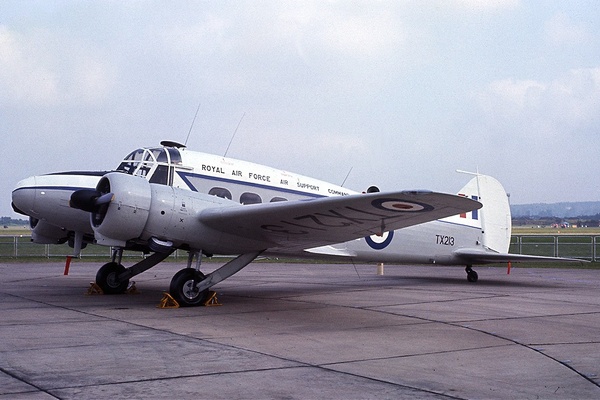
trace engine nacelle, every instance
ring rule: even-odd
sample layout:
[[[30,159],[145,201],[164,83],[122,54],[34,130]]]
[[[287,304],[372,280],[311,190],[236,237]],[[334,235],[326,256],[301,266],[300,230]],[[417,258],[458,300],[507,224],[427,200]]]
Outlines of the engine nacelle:
[[[238,203],[219,197],[164,185],[150,183],[142,178],[120,173],[109,173],[100,180],[95,198],[95,207],[91,217],[91,222],[97,243],[105,246],[124,247],[134,244],[145,246],[153,251],[163,252],[175,247],[201,249],[210,253],[233,254],[231,249],[240,248],[234,236],[225,236],[223,233],[203,225],[198,217],[204,209],[218,207],[244,207]]]
[[[112,194],[112,199],[108,202],[100,205],[92,212],[90,220],[97,244],[108,246],[125,247],[128,241],[137,239],[141,236],[149,215],[152,196],[149,182],[143,178],[121,173],[109,173],[102,177],[96,189],[103,195]]]
[[[32,242],[40,244],[60,244],[64,243],[68,240],[68,236],[67,232],[59,227],[37,219],[30,217],[30,226],[32,230]]]

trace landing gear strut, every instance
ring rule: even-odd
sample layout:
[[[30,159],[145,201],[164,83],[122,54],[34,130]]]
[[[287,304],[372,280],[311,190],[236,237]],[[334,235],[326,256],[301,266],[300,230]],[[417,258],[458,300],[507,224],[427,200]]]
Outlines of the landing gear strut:
[[[465,270],[467,274],[467,278],[468,282],[477,282],[478,278],[478,276],[477,272],[473,270],[471,265],[467,265],[467,266],[465,269]]]
[[[201,251],[191,252],[188,261],[188,267],[181,270],[174,275],[170,284],[170,295],[182,306],[195,306],[201,304],[207,300],[209,295],[209,288],[236,273],[249,264],[265,250],[242,254],[206,276],[200,271]],[[125,268],[121,263],[123,249],[118,248],[113,251],[112,261],[99,268],[96,278],[96,284],[107,294],[115,294],[124,293],[127,289],[131,278],[153,267],[168,257],[175,249],[168,249],[164,252],[157,252],[148,257],[129,268]],[[196,257],[196,267],[191,266]]]

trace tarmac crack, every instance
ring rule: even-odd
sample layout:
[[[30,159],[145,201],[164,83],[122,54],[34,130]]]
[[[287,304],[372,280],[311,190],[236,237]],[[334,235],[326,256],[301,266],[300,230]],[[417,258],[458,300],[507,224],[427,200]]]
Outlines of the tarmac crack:
[[[591,383],[596,387],[600,388],[600,383],[596,381],[592,378],[570,365],[565,361],[560,360],[546,353],[541,349],[534,347],[537,345],[523,343],[515,339],[512,339],[492,332],[488,332],[484,330],[466,326],[459,325],[455,325],[459,327],[488,335],[511,342],[519,346],[532,351],[545,357],[553,361],[570,370],[582,378]],[[450,323],[449,325],[454,325]]]
[[[480,320],[458,321],[451,322],[409,315],[394,313],[382,310],[372,310],[372,311],[399,316],[418,319],[431,323],[437,323],[469,330],[488,335],[500,339],[505,340],[519,346],[535,352],[543,356],[548,358],[573,372],[582,378],[591,383],[600,389],[600,382],[596,382],[593,378],[578,370],[574,367],[566,362],[553,357],[534,347],[536,345],[529,345],[520,341],[503,336],[496,333],[487,331],[464,325],[465,322],[478,322],[498,320],[512,320],[561,316],[566,316],[589,315],[600,314],[596,312],[568,313],[553,315],[530,316],[520,317],[494,318]],[[460,350],[454,350],[455,352]]]
[[[60,399],[47,390],[39,386],[35,385],[35,384],[24,379],[18,375],[6,369],[7,368],[0,367],[0,372],[4,373],[12,378],[29,386],[36,389],[36,391],[22,391],[10,393],[5,393],[8,395],[27,394],[29,393],[34,394],[40,392],[47,394],[53,398]]]

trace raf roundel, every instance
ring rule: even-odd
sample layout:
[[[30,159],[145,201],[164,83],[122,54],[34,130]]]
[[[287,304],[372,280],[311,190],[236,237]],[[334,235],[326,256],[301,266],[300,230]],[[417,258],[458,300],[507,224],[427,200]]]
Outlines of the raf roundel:
[[[394,235],[394,231],[390,231],[383,233],[383,235],[373,235],[365,237],[366,243],[372,248],[377,250],[381,250],[385,248],[390,244],[392,240]]]
[[[431,211],[434,207],[430,205],[423,203],[402,200],[398,199],[385,198],[383,199],[378,199],[373,201],[372,204],[374,207],[385,210],[401,212],[412,212]]]

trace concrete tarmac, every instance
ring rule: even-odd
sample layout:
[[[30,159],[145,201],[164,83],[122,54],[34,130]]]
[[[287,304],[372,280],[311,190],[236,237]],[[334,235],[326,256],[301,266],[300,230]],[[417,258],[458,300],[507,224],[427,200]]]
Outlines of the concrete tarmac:
[[[600,399],[600,270],[514,268],[509,276],[504,268],[478,267],[479,283],[468,283],[461,267],[385,266],[385,276],[376,276],[376,265],[339,265],[255,263],[215,287],[221,306],[171,309],[156,308],[174,273],[185,265],[166,262],[134,278],[139,294],[107,296],[85,294],[100,264],[73,262],[68,276],[63,276],[63,263],[0,263],[0,399],[165,398],[234,399],[313,399],[492,398]],[[209,271],[218,265],[204,264]]]

